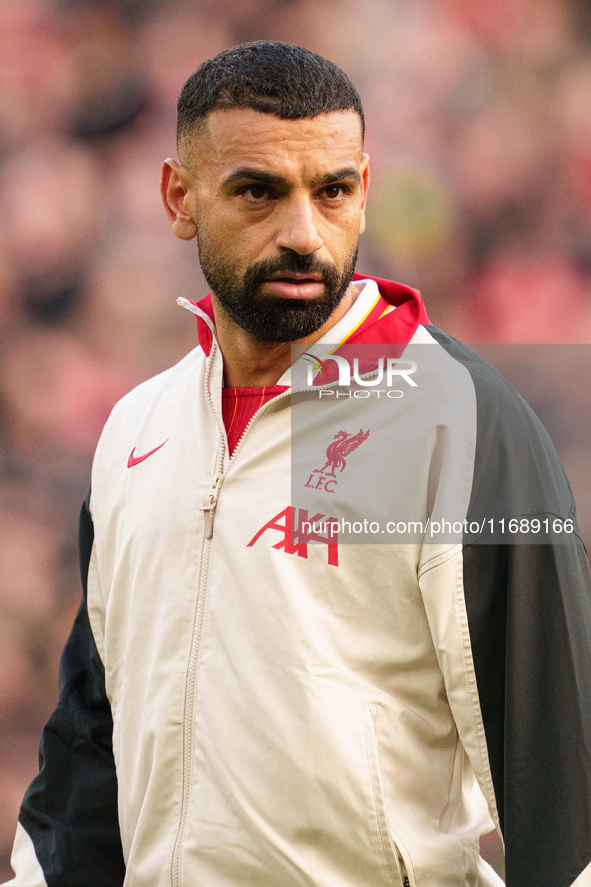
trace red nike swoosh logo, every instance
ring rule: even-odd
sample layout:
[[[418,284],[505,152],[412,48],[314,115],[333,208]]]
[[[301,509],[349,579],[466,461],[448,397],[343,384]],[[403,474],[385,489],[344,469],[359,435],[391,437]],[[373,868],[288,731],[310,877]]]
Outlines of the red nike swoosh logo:
[[[130,455],[128,460],[127,467],[130,468],[140,463],[156,452],[162,447],[163,447],[168,440],[168,439],[162,443],[158,446],[148,452],[144,454],[139,456],[135,456],[135,446]]]

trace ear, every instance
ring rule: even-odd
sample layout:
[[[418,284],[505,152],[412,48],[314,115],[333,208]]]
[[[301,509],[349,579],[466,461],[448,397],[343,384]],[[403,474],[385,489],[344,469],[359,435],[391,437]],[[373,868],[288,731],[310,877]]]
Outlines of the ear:
[[[370,181],[369,162],[369,155],[365,153],[362,156],[362,160],[360,168],[361,182],[360,190],[361,192],[361,213],[359,233],[360,235],[365,230],[366,224],[365,209],[366,205],[367,193]]]
[[[192,181],[189,172],[175,160],[169,158],[164,161],[161,172],[160,189],[162,200],[174,234],[182,240],[192,240],[196,235],[197,231],[191,204],[193,191]]]

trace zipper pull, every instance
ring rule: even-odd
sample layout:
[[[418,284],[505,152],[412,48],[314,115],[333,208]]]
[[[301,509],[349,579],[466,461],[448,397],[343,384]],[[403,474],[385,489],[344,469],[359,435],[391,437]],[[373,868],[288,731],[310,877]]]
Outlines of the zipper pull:
[[[217,503],[218,493],[222,479],[222,475],[216,475],[213,484],[212,490],[200,508],[204,513],[204,530],[205,538],[209,540],[213,535],[214,516]]]
[[[217,503],[216,498],[212,493],[200,508],[204,513],[204,528],[205,538],[209,540],[213,535],[213,527],[215,507]]]

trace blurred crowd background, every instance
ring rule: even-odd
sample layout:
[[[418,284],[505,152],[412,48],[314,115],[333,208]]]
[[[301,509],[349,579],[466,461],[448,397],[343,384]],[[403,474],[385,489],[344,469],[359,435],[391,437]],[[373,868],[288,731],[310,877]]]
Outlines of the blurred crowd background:
[[[175,362],[196,343],[193,318],[175,305],[175,297],[205,295],[194,244],[181,243],[170,233],[157,190],[162,158],[174,155],[176,100],[183,83],[202,60],[235,43],[262,38],[280,39],[316,50],[344,68],[359,88],[366,109],[373,180],[358,270],[403,281],[422,289],[432,320],[469,343],[562,343],[542,377],[524,349],[531,399],[550,425],[570,473],[584,524],[590,523],[585,441],[588,432],[591,324],[591,6],[581,0],[236,0],[0,0],[0,881],[9,875],[9,857],[20,798],[37,767],[38,735],[56,700],[58,657],[80,597],[75,535],[78,511],[88,486],[91,458],[100,430],[114,402],[135,384]]]

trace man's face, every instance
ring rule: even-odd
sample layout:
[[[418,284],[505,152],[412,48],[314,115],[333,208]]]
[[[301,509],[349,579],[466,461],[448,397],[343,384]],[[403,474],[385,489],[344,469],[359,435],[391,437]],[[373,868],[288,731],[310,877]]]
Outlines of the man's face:
[[[219,307],[238,325],[256,339],[269,342],[297,341],[314,333],[329,321],[349,288],[356,261],[358,237],[364,227],[364,206],[368,181],[367,156],[362,153],[360,120],[354,112],[338,112],[292,121],[249,110],[233,109],[211,112],[185,161],[193,184],[193,210],[201,267]]]

